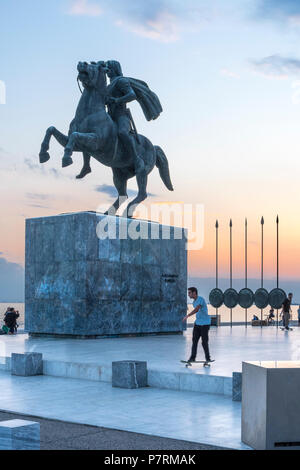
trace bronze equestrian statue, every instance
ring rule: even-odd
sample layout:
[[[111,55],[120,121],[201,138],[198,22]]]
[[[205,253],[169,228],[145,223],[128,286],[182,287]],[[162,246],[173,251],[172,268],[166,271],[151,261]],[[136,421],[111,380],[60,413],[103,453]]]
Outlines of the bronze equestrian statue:
[[[137,205],[148,197],[146,192],[148,175],[153,169],[157,165],[161,178],[168,189],[173,191],[169,170],[168,161],[163,151],[159,146],[155,146],[144,136],[137,133],[130,111],[125,104],[136,99],[141,106],[145,116],[148,121],[156,119],[163,110],[157,96],[151,91],[146,83],[129,77],[123,77],[121,66],[117,61],[101,62],[96,63],[78,62],[78,78],[84,89],[77,108],[75,116],[70,125],[68,135],[63,134],[52,126],[47,129],[39,156],[41,164],[51,159],[48,151],[52,134],[65,149],[61,166],[66,167],[73,163],[72,156],[73,152],[82,152],[84,164],[80,173],[76,178],[82,178],[91,172],[90,163],[91,156],[101,163],[112,168],[114,184],[118,192],[118,197],[110,209],[117,211],[120,206],[120,197],[127,198],[127,182],[129,178],[137,177],[138,193],[136,198],[128,204],[127,214],[130,218]],[[106,75],[111,79],[108,87]]]

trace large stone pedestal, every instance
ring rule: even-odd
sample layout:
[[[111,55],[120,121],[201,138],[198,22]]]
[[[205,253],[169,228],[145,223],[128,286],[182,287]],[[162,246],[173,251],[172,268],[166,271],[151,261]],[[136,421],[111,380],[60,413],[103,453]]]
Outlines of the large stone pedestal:
[[[300,450],[300,407],[299,400],[300,376],[300,362],[296,361],[265,361],[263,362],[243,362],[242,383],[242,441],[257,450],[285,449]]]
[[[185,327],[181,320],[186,311],[187,265],[186,241],[184,230],[171,227],[169,238],[167,227],[151,222],[102,215],[90,212],[84,212],[41,218],[26,220],[26,253],[25,328],[29,333],[42,335],[99,336],[160,333],[180,333]],[[96,232],[101,235],[103,226],[108,222],[109,238],[99,239]]]

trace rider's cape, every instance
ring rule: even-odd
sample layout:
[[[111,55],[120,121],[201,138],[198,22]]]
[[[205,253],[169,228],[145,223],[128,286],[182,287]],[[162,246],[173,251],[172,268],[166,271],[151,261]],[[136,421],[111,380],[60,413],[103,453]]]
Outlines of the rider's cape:
[[[130,81],[130,84],[136,95],[138,101],[142,109],[145,116],[148,121],[157,119],[163,110],[159,99],[157,95],[150,89],[146,83],[140,80],[129,77],[126,78]]]

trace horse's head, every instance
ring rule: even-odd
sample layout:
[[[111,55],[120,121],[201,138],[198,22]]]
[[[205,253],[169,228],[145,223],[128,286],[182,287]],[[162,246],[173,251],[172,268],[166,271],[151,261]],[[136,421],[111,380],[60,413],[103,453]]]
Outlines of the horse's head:
[[[85,89],[91,89],[96,88],[101,91],[105,92],[106,86],[106,78],[104,62],[99,62],[97,63],[93,62],[89,64],[86,62],[79,62],[77,67],[78,73],[78,79],[82,84]]]

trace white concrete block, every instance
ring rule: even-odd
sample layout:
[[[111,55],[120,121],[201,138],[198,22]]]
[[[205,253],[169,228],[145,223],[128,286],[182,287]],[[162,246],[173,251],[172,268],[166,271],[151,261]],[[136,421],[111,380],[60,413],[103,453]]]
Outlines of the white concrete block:
[[[116,361],[112,362],[112,387],[128,388],[129,389],[146,387],[148,386],[147,371],[147,361],[121,360],[123,361]]]
[[[30,352],[25,352],[23,353],[12,353],[11,358],[11,375],[26,376],[43,375],[43,357],[42,353]]]
[[[243,362],[242,401],[242,441],[253,448],[259,450],[284,449],[300,450],[300,403],[299,399],[300,379],[300,362],[296,361],[268,361],[260,362]]]
[[[0,422],[0,450],[40,450],[40,423],[24,420],[16,419],[12,420],[4,421]]]

